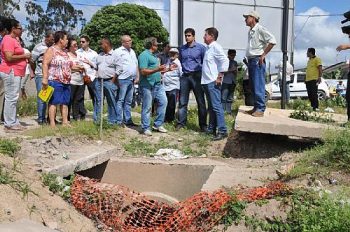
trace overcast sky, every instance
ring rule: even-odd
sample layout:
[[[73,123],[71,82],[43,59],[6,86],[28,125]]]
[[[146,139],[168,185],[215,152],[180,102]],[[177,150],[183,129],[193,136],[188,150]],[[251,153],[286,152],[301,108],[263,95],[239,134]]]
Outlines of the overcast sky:
[[[307,47],[315,47],[317,55],[321,57],[325,66],[327,66],[350,58],[350,51],[336,52],[335,48],[340,44],[345,43],[349,43],[349,38],[342,33],[340,27],[343,26],[339,23],[344,17],[335,14],[341,14],[350,9],[342,5],[349,0],[296,0],[295,19],[295,29],[294,33],[295,43],[295,53],[294,60],[296,68],[300,68],[305,67],[307,61],[306,54]],[[112,5],[124,2],[139,4],[155,9],[161,17],[165,27],[169,28],[169,0],[87,0],[75,0],[70,2],[74,4],[75,8],[83,10],[85,18],[89,21],[94,13],[103,6],[110,4]],[[20,3],[22,11],[15,12],[15,16],[24,24],[26,24],[25,19],[24,0]],[[270,56],[269,59],[273,64],[278,62],[279,57]],[[309,15],[330,15],[328,16],[309,17]],[[40,0],[40,4],[46,5],[45,0]]]

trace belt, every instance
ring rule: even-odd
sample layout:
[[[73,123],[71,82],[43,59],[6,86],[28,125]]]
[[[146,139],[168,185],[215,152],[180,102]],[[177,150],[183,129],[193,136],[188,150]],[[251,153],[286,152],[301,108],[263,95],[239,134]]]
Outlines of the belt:
[[[100,81],[102,80],[105,81],[111,80],[113,78],[105,78],[97,77],[96,79]]]
[[[253,56],[247,57],[248,59],[249,60],[261,57],[261,55],[256,55],[258,56]]]
[[[195,71],[191,72],[183,73],[184,76],[187,76],[199,73],[201,73],[201,71]]]

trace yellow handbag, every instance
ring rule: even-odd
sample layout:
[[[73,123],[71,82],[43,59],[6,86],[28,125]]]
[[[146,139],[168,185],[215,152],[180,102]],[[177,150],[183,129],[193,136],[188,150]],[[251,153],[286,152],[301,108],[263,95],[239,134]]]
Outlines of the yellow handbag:
[[[38,94],[38,97],[44,102],[48,102],[50,99],[54,91],[54,88],[52,86],[48,86],[46,90],[41,89]]]

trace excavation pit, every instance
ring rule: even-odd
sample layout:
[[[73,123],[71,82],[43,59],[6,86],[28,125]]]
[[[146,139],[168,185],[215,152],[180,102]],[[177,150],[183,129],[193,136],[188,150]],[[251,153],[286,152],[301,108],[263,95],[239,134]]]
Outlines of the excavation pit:
[[[177,163],[144,162],[121,161],[111,160],[102,164],[81,172],[78,174],[91,178],[100,179],[102,183],[106,183],[125,186],[137,192],[141,193],[151,199],[169,203],[175,203],[186,199],[201,191],[203,186],[207,181],[215,166],[213,165],[192,165]]]

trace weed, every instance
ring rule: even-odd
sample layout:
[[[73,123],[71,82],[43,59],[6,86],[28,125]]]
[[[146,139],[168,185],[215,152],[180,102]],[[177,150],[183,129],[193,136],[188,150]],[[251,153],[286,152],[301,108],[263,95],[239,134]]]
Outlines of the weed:
[[[245,224],[255,231],[259,230],[266,231],[310,231],[315,232],[338,231],[349,231],[350,225],[350,204],[343,200],[342,196],[332,196],[323,192],[316,192],[303,189],[299,189],[294,192],[286,202],[290,209],[287,214],[286,219],[276,217],[267,221],[253,217],[245,217]]]
[[[13,140],[5,139],[0,139],[0,153],[7,155],[11,157],[15,157],[13,156],[20,150],[20,146],[17,141]]]
[[[244,211],[247,205],[247,203],[243,201],[238,201],[235,193],[230,193],[230,194],[232,197],[230,201],[223,206],[223,207],[226,212],[225,216],[221,218],[220,223],[221,224],[225,225],[224,226],[223,230],[225,231],[231,226],[234,224],[237,225],[244,217],[243,211]]]
[[[49,174],[43,174],[42,177],[42,181],[45,186],[48,186],[50,191],[61,196],[63,199],[68,200],[70,197],[70,187],[72,184],[73,183],[74,175],[70,176],[70,178],[68,179],[64,179],[61,177],[57,175],[48,173]]]
[[[300,109],[296,110],[290,114],[290,118],[299,119],[299,120],[308,121],[312,121],[322,123],[335,123],[335,119],[334,121],[331,114],[321,114],[317,112],[311,112],[313,111],[309,108],[305,109]]]
[[[36,96],[30,96],[25,100],[20,100],[18,103],[18,108],[17,113],[21,116],[32,116],[37,114],[37,100]]]

